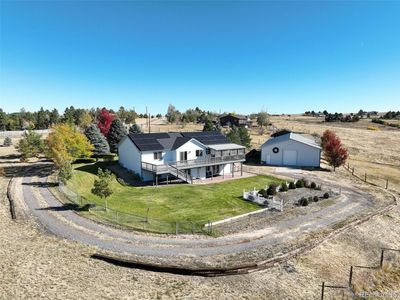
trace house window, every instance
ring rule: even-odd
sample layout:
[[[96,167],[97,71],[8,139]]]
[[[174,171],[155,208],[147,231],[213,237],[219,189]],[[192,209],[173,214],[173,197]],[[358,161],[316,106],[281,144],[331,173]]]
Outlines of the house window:
[[[187,151],[183,151],[185,152],[180,152],[180,161],[186,161],[188,157],[187,155]]]
[[[244,149],[239,149],[238,152],[238,154],[244,154]]]
[[[161,160],[162,158],[162,152],[155,152],[153,153],[154,159],[155,160]]]
[[[196,157],[204,156],[203,155],[203,150],[196,150]]]

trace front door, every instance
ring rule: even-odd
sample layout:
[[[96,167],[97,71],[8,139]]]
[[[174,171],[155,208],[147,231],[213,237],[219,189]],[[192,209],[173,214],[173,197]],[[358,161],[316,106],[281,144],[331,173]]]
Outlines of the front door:
[[[182,151],[184,152],[180,152],[180,161],[186,161],[187,159],[187,151]]]

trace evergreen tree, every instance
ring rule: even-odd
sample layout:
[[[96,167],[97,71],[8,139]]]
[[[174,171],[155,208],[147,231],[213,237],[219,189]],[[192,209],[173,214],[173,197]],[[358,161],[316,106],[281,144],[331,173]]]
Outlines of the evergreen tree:
[[[41,109],[37,112],[36,117],[35,128],[38,129],[47,129],[48,127],[48,117],[46,113],[43,108],[42,106]]]
[[[110,151],[116,153],[117,151],[117,146],[120,141],[123,137],[127,135],[127,133],[120,119],[114,119],[112,122],[108,132],[107,139],[110,146]]]
[[[142,133],[142,129],[141,128],[138,124],[134,123],[131,127],[130,125],[129,131],[130,135],[132,132],[132,134],[137,133]]]
[[[110,152],[110,148],[106,139],[101,133],[97,126],[98,125],[92,124],[86,128],[85,133],[85,134],[87,138],[94,147],[93,154],[95,156],[99,156],[107,154]]]
[[[203,129],[203,131],[211,131],[215,130],[215,129],[211,120],[207,119],[206,118],[205,123]]]
[[[250,148],[251,146],[251,139],[250,135],[248,131],[245,127],[234,127],[227,135],[227,136],[232,143],[238,144],[247,147],[245,148]]]
[[[7,115],[0,107],[0,130],[6,131],[4,130],[6,130],[7,120]]]
[[[49,119],[49,121],[50,125],[54,125],[58,123],[60,117],[57,109],[53,109],[50,114]]]
[[[3,146],[5,147],[8,147],[12,145],[12,141],[10,137],[7,136],[7,138],[6,136],[3,142]]]
[[[21,161],[25,161],[29,158],[36,157],[41,153],[43,153],[44,149],[44,144],[42,140],[41,139],[40,135],[32,131],[28,131],[23,134],[22,139],[20,139],[18,144],[16,148],[19,153],[21,153]]]

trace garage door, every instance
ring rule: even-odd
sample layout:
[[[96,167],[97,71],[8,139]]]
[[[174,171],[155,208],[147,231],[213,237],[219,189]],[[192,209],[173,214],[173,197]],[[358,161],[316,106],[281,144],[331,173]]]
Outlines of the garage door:
[[[295,150],[284,150],[283,153],[283,165],[285,165],[292,166],[297,165],[297,151]]]

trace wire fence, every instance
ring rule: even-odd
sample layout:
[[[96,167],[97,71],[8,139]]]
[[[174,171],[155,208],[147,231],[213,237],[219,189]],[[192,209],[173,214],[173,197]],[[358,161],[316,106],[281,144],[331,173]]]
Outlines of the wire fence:
[[[94,202],[74,192],[65,185],[59,182],[58,188],[61,193],[71,202],[78,206],[77,210],[82,211],[87,211],[97,217],[110,223],[123,226],[137,230],[149,232],[168,234],[202,234],[211,235],[213,232],[212,226],[205,226],[211,224],[210,220],[201,221],[167,221],[149,217],[149,208],[147,211],[147,215],[134,214],[120,211],[106,207],[106,202],[102,205]]]
[[[396,190],[397,187],[394,186],[393,182],[390,182],[389,178],[380,176],[375,174],[371,171],[368,172],[367,170],[357,166],[351,165],[349,164],[351,163],[346,163],[343,167],[355,177],[365,182],[382,188]]]

